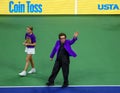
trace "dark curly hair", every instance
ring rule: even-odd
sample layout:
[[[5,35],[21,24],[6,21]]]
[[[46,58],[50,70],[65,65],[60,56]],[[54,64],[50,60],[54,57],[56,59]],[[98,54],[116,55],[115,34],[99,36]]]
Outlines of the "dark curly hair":
[[[65,33],[59,33],[58,38],[60,39],[61,36],[65,36],[66,39],[67,37]]]

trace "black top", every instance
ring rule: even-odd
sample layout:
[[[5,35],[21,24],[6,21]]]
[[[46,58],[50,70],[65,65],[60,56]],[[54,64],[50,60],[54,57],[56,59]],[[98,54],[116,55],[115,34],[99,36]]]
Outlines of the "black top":
[[[66,58],[68,62],[69,60],[69,55],[65,48],[64,49],[64,44],[62,42],[58,51],[57,58],[57,60],[64,60],[65,59],[66,61]]]

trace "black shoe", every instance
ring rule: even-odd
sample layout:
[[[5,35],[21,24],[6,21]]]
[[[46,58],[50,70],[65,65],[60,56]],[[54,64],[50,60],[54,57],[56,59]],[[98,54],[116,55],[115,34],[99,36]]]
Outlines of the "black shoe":
[[[64,84],[63,83],[62,88],[64,88],[68,87],[68,84]]]
[[[49,86],[53,86],[55,84],[53,83],[47,82],[46,85]]]

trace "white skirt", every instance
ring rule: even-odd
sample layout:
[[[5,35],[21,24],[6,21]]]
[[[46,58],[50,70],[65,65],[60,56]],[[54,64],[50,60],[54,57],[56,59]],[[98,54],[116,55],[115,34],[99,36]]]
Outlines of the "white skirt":
[[[35,54],[35,48],[27,48],[26,46],[25,51],[27,54]]]

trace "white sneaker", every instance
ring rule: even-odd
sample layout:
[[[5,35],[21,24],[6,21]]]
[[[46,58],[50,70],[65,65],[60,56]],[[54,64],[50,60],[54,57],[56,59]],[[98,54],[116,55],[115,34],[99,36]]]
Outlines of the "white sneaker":
[[[27,73],[31,74],[36,72],[36,70],[37,69],[33,68]]]
[[[23,72],[19,73],[20,76],[26,76],[26,71],[21,71]]]

